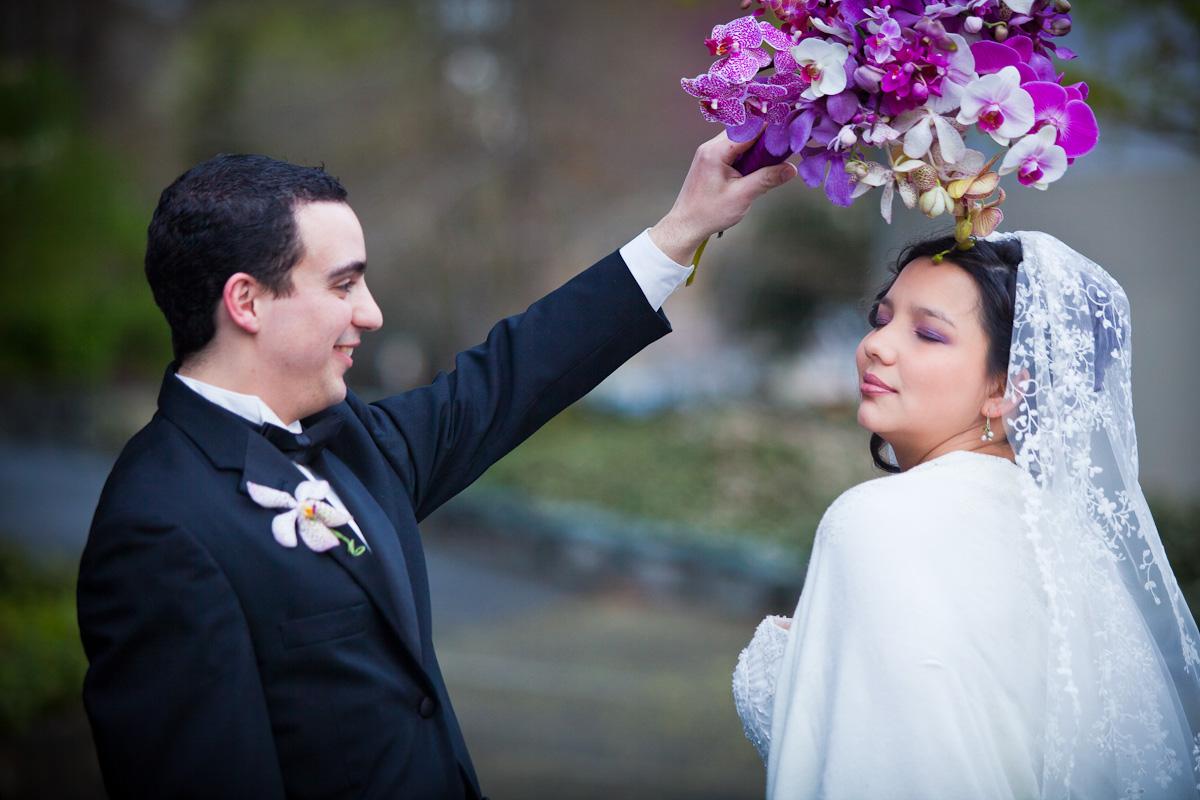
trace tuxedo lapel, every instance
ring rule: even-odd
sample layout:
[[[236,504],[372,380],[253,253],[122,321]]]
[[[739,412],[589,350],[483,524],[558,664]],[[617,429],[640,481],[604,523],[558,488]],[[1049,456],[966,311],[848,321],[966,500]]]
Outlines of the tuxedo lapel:
[[[313,463],[314,472],[319,478],[328,480],[355,519],[371,549],[357,557],[351,556],[342,544],[324,554],[334,559],[360,586],[371,599],[419,664],[423,663],[420,631],[406,560],[394,527],[384,511],[344,463],[325,450]],[[173,368],[168,368],[159,397],[160,412],[183,430],[219,469],[242,470],[239,490],[248,495],[247,481],[293,494],[304,476],[292,461],[256,431],[250,423],[201,397],[175,378]]]
[[[335,548],[335,558],[371,593],[379,607],[418,661],[422,664],[422,651],[416,607],[406,560],[395,529],[385,512],[345,464],[327,449],[314,461],[314,468],[330,481],[342,501],[352,514],[370,549],[363,556],[353,557],[343,547]]]

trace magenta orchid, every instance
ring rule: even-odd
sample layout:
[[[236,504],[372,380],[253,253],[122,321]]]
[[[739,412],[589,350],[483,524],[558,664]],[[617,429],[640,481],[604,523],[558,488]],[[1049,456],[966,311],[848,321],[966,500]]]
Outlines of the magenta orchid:
[[[1054,59],[1069,60],[1076,54],[1056,41],[1072,29],[1068,0],[741,0],[742,8],[756,7],[752,14],[715,27],[706,42],[710,54],[719,57],[706,74],[681,81],[685,91],[698,99],[705,119],[724,124],[733,140],[754,143],[734,166],[744,174],[795,155],[804,182],[823,189],[833,204],[845,205],[879,187],[881,215],[890,222],[894,197],[930,216],[953,215],[960,247],[989,232],[1002,220],[1000,175],[1015,174],[1020,185],[1043,189],[1062,176],[1072,161],[1094,149],[1099,130],[1083,84],[1064,85]],[[967,146],[964,136],[978,130],[1003,148],[991,158]]]
[[[1046,126],[1054,128],[1056,132],[1055,143],[1061,146],[1068,158],[1076,158],[1087,153],[1096,145],[1098,138],[1098,127],[1093,111],[1084,101],[1079,89],[1063,87],[1055,83],[1043,81],[1031,81],[1022,85],[1022,89],[1029,93],[1034,103],[1035,128]]]

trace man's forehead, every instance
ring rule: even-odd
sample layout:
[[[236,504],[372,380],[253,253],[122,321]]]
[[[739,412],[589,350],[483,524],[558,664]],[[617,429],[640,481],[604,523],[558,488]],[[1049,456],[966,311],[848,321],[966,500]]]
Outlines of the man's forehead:
[[[311,258],[325,262],[333,261],[341,264],[352,261],[365,261],[366,257],[363,233],[359,220],[349,205],[341,202],[320,201],[300,204],[294,210],[297,232],[304,247],[306,259]]]

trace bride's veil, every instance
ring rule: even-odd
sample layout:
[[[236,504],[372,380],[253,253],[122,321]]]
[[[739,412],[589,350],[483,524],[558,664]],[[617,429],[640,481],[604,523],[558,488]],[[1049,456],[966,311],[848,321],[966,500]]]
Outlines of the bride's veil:
[[[1164,554],[1160,537],[1138,482],[1138,458],[1131,397],[1130,310],[1124,290],[1100,266],[1043,232],[990,235],[989,240],[1018,237],[1022,247],[1008,376],[1006,432],[1025,477],[1023,520],[1042,578],[1050,619],[1042,796],[1046,798],[1175,798],[1200,796],[1200,635]]]

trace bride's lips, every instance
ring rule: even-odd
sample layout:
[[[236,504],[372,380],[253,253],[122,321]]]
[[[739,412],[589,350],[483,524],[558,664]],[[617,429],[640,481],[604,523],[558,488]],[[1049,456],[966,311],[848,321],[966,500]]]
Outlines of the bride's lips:
[[[880,379],[869,372],[863,375],[860,387],[860,393],[865,396],[879,396],[888,394],[897,393],[896,390]]]

